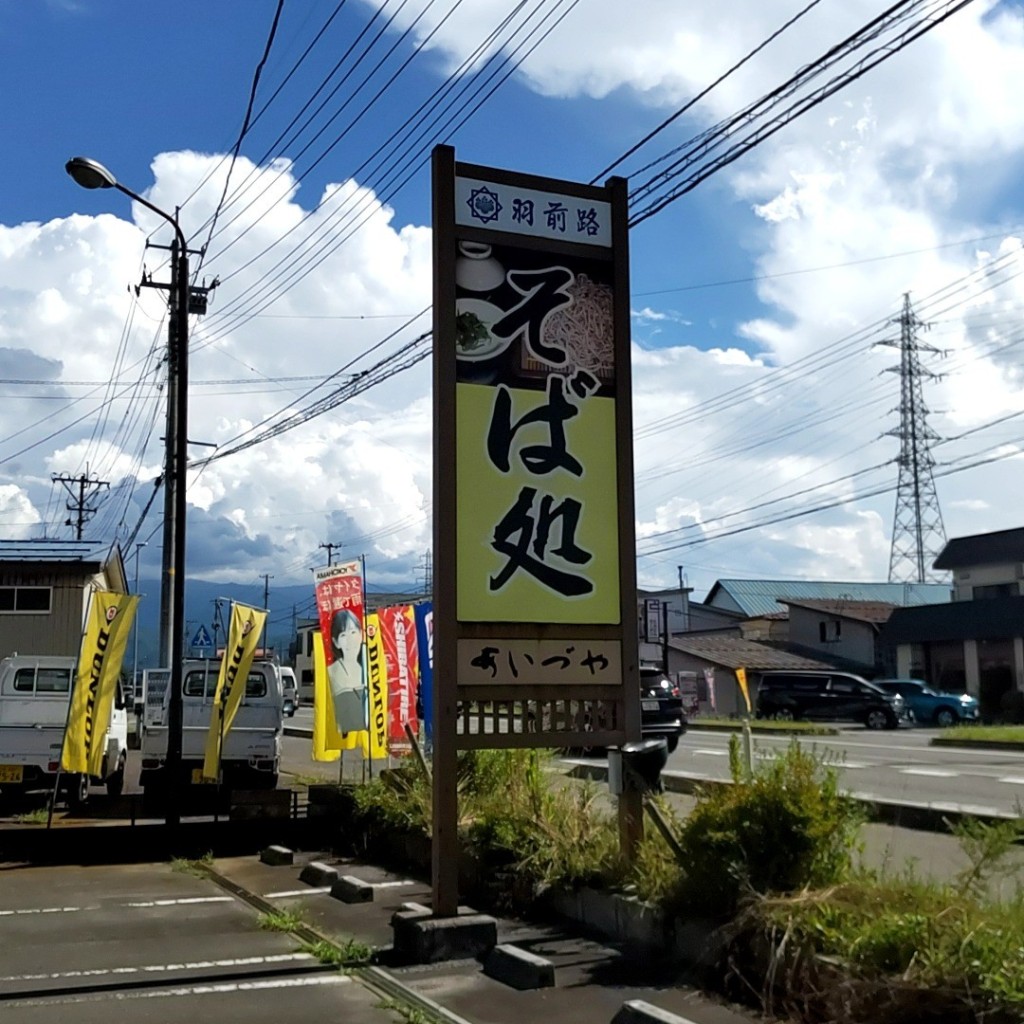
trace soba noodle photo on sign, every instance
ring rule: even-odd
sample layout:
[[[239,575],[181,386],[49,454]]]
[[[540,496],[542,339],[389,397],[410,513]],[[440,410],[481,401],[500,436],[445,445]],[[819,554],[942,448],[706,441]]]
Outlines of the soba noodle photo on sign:
[[[614,372],[613,323],[613,293],[609,285],[594,281],[582,272],[566,290],[572,297],[572,303],[552,313],[545,321],[543,333],[544,344],[557,346],[565,350],[573,368],[585,369],[604,379],[610,378]]]

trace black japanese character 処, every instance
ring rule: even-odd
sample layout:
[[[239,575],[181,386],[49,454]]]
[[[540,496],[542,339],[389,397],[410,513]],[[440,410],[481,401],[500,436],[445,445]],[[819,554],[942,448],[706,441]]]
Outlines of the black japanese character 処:
[[[575,534],[582,509],[581,502],[567,497],[555,507],[552,495],[543,495],[536,516],[531,515],[537,492],[535,488],[523,487],[515,503],[494,529],[492,548],[509,559],[501,571],[490,578],[489,585],[492,592],[501,589],[520,568],[549,588],[566,597],[592,593],[593,583],[588,579],[548,564],[545,560],[549,553],[570,564],[583,565],[590,561],[593,555],[575,544]],[[552,527],[557,520],[560,526],[560,543],[555,547],[548,548]]]
[[[491,334],[503,340],[511,340],[522,334],[527,348],[534,357],[555,366],[563,366],[568,358],[564,348],[544,344],[542,337],[544,322],[551,313],[570,304],[572,300],[566,289],[574,280],[573,272],[564,267],[553,267],[544,269],[508,271],[507,281],[524,298],[491,327]]]
[[[512,422],[512,399],[510,390],[504,385],[497,387],[487,438],[487,451],[492,464],[499,470],[506,473],[510,471],[513,440],[520,429],[531,424],[547,424],[549,439],[547,444],[524,445],[518,453],[524,465],[533,474],[542,475],[561,468],[578,477],[583,476],[583,466],[568,451],[564,424],[579,414],[579,409],[565,398],[563,377],[551,374],[547,383],[548,403],[525,413],[516,423]]]

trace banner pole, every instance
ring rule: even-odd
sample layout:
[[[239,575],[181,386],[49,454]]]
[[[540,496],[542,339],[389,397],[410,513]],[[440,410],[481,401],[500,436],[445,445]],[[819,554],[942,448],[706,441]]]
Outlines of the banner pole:
[[[46,827],[47,831],[51,828],[55,803],[57,798],[62,770],[63,751],[67,735],[74,692],[77,681],[79,665],[81,658],[81,649],[87,630],[88,619],[96,587],[90,589],[89,599],[83,619],[83,625],[80,640],[78,660],[69,678],[69,688],[64,727],[53,792],[51,796]]]

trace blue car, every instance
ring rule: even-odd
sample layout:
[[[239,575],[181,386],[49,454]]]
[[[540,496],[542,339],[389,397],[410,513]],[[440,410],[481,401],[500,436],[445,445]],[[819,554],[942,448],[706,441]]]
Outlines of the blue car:
[[[939,693],[931,689],[923,681],[911,679],[875,679],[874,684],[889,693],[901,695],[918,724],[948,727],[962,722],[973,722],[979,720],[980,710],[978,700],[967,694]]]

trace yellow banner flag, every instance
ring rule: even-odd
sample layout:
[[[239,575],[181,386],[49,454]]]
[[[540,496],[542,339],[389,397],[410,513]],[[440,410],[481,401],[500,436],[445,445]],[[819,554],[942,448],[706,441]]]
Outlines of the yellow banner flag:
[[[752,707],[749,692],[747,677],[745,668],[736,668],[735,672],[739,686],[745,702],[748,716],[752,711]]]
[[[204,779],[218,780],[222,742],[230,729],[244,694],[249,673],[268,612],[233,602],[226,648],[222,656],[205,749],[202,773]]]
[[[388,727],[388,682],[386,662],[378,615],[374,613],[366,616],[366,642],[368,673],[369,733],[360,733],[364,758],[379,759],[388,757],[387,737]]]
[[[91,596],[61,755],[62,771],[101,776],[112,706],[128,637],[138,601],[138,596],[96,591]]]
[[[312,756],[315,761],[335,761],[339,759],[344,740],[337,728],[333,703],[329,686],[322,633],[315,631],[313,635],[314,691],[312,749]]]

